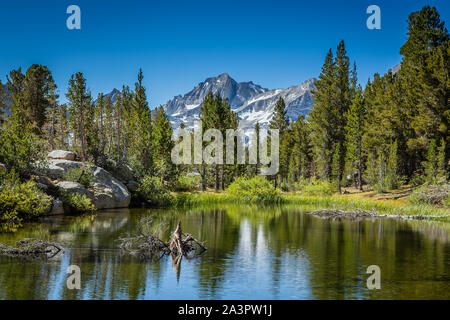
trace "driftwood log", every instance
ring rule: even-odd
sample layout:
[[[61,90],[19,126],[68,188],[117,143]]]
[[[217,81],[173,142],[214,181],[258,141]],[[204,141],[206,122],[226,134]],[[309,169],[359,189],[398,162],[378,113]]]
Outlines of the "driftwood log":
[[[52,242],[47,242],[37,239],[23,239],[16,242],[16,247],[0,244],[0,254],[15,257],[21,257],[32,260],[39,259],[52,259],[58,257],[64,253],[64,248],[60,244]]]
[[[343,217],[348,218],[369,218],[378,217],[378,215],[374,213],[369,212],[360,210],[350,211],[345,211],[334,209],[326,209],[322,210],[318,210],[310,213],[312,214],[319,217],[328,218],[339,218]]]
[[[201,253],[207,250],[203,243],[194,238],[193,235],[182,233],[181,220],[178,224],[169,241],[167,242],[160,239],[157,234],[161,232],[164,227],[163,223],[155,227],[156,231],[152,231],[152,217],[141,219],[138,236],[118,239],[120,243],[119,247],[130,254],[137,255],[144,258],[156,258],[158,260],[168,253],[177,260],[181,260],[181,257],[192,258],[189,254],[196,252],[198,247]]]

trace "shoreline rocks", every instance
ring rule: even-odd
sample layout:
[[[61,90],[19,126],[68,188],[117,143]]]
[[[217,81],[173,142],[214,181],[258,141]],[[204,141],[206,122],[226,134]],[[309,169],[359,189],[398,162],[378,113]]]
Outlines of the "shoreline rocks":
[[[99,210],[103,209],[124,208],[128,207],[131,201],[131,194],[126,185],[116,178],[110,173],[104,169],[91,164],[75,161],[72,159],[76,159],[76,153],[68,151],[58,150],[54,150],[48,154],[45,164],[45,171],[39,174],[38,182],[44,185],[50,180],[58,180],[51,183],[60,190],[65,192],[83,194],[90,198],[94,206]],[[77,182],[69,181],[65,181],[64,177],[67,172],[72,169],[82,169],[84,168],[91,168],[94,179],[93,183],[88,188]],[[55,212],[60,212],[59,203],[55,207]],[[127,182],[133,189],[136,184]]]

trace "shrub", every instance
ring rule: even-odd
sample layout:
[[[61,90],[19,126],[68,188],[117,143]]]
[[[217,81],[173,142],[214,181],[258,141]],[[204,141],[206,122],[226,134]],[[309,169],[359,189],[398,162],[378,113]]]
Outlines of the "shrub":
[[[311,196],[330,196],[334,194],[337,190],[337,188],[336,184],[331,182],[327,180],[321,181],[323,180],[318,180],[312,179],[310,183],[306,185],[301,189],[301,193],[302,195]]]
[[[92,202],[92,200],[83,194],[76,193],[62,192],[60,196],[63,202],[65,211],[73,214],[90,213],[94,212],[96,209]]]
[[[442,185],[428,185],[421,187],[413,192],[409,197],[409,201],[415,204],[423,204],[440,205],[444,205],[449,206],[450,189],[450,185],[446,184]]]
[[[227,189],[228,193],[233,196],[248,202],[262,202],[273,203],[282,201],[281,194],[280,190],[276,189],[267,179],[261,176],[256,176],[248,180],[244,177],[237,178]]]
[[[0,187],[0,223],[15,224],[19,225],[23,219],[30,219],[41,216],[50,209],[52,202],[52,198],[39,189],[33,181],[23,182],[25,183],[20,182],[13,172],[8,179],[2,179],[2,184]]]
[[[303,190],[303,188],[310,184],[310,179],[305,179],[307,178],[300,177],[294,184],[294,189],[295,191],[299,191]]]
[[[293,184],[283,181],[280,185],[280,189],[284,192],[288,192],[294,190],[294,188]]]
[[[37,167],[45,167],[45,162],[39,160],[44,158],[45,150],[45,143],[34,131],[31,123],[25,124],[17,117],[13,117],[6,121],[0,132],[0,163],[4,164],[9,168],[15,168],[20,174],[32,172]],[[39,161],[39,165],[35,162]]]
[[[189,176],[183,175],[185,176],[179,176],[175,182],[173,184],[172,188],[174,191],[183,192],[188,192],[198,190],[201,181],[201,177],[199,176]]]
[[[415,187],[420,186],[424,184],[426,180],[425,176],[419,173],[416,173],[410,178],[409,183],[412,187]]]
[[[146,175],[139,183],[138,193],[141,198],[151,205],[156,206],[167,206],[171,204],[173,200],[173,197],[170,193],[165,187],[161,180],[155,176]]]
[[[95,178],[93,174],[93,169],[90,167],[87,167],[83,168],[73,168],[68,170],[65,174],[63,178],[66,181],[78,182],[87,188],[91,186],[94,182]]]

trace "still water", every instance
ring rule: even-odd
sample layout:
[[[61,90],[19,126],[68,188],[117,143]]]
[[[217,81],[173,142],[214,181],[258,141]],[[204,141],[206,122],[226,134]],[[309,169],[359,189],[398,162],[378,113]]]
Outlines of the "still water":
[[[450,223],[438,222],[408,221],[393,219],[326,219],[315,217],[296,207],[261,208],[249,206],[224,206],[220,208],[199,208],[188,210],[162,210],[134,209],[114,210],[81,217],[51,217],[39,223],[30,223],[14,234],[0,234],[0,242],[10,244],[21,238],[38,238],[62,243],[67,251],[58,261],[25,261],[18,258],[0,256],[0,299],[450,299]],[[156,222],[165,222],[168,227],[163,237],[167,240],[178,221],[182,221],[183,231],[191,234],[206,244],[208,250],[195,260],[182,260],[180,266],[174,265],[169,255],[156,262],[150,262],[121,252],[117,247],[117,238],[136,234],[141,218],[152,214]],[[81,270],[81,290],[69,290],[66,285],[68,265],[78,265]],[[381,269],[381,290],[368,290],[366,284],[369,274],[365,273],[369,265],[378,265]]]

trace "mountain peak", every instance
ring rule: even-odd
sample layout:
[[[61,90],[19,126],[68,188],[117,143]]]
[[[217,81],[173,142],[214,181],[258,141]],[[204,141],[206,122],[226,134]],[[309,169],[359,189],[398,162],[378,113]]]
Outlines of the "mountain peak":
[[[316,79],[309,79],[299,85],[290,87],[286,89],[269,90],[256,84],[251,81],[243,82],[237,82],[226,73],[223,73],[218,76],[208,78],[203,82],[199,83],[193,90],[183,96],[178,96],[167,102],[163,107],[171,122],[173,127],[177,129],[182,122],[187,128],[193,128],[195,121],[199,119],[200,112],[200,108],[206,95],[210,92],[214,94],[220,94],[223,98],[227,98],[233,110],[238,114],[240,121],[240,126],[246,128],[252,128],[257,120],[261,125],[267,126],[273,115],[273,109],[277,99],[282,96],[285,100],[287,108],[287,114],[289,118],[295,120],[302,114],[308,114],[312,106],[312,96],[311,91],[315,88],[314,84]]]
[[[219,75],[218,78],[231,78],[229,74],[227,73],[223,73]]]

